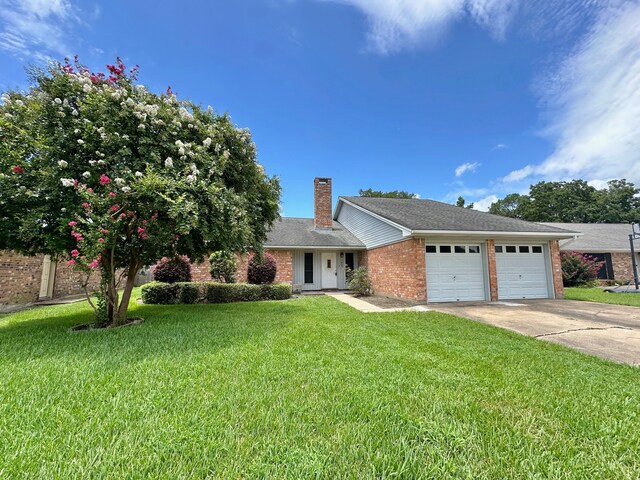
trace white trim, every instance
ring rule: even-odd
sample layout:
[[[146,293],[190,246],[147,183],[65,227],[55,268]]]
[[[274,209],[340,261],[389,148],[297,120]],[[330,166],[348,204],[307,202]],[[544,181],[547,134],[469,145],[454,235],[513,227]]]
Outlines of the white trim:
[[[380,215],[376,214],[365,208],[357,205],[347,200],[342,197],[339,197],[338,202],[338,206],[336,207],[336,211],[333,218],[337,221],[337,216],[339,212],[340,206],[340,202],[345,203],[373,217],[401,230],[404,236],[410,236],[413,232],[408,228],[396,223]]]
[[[463,236],[479,236],[488,239],[494,239],[497,237],[539,237],[551,239],[558,239],[573,238],[576,236],[582,234],[571,234],[563,235],[558,233],[546,232],[519,232],[497,231],[466,231],[444,230],[413,230],[410,235],[415,236],[438,235]]]

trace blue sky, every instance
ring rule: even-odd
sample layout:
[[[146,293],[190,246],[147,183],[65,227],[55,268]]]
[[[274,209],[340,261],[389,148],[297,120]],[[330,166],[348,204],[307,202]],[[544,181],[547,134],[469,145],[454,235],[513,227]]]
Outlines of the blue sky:
[[[524,192],[536,181],[584,178],[599,188],[611,178],[626,178],[640,185],[640,2],[619,0],[260,0],[162,2],[154,1],[0,0],[0,90],[26,87],[25,66],[76,54],[91,68],[101,68],[119,55],[128,63],[141,65],[140,81],[153,90],[162,91],[169,85],[181,96],[228,113],[239,126],[251,128],[260,158],[269,173],[279,175],[283,186],[283,213],[288,216],[312,216],[312,183],[314,176],[331,176],[334,182],[334,196],[357,194],[358,189],[407,190],[426,198],[453,202],[460,194],[483,210],[496,198],[512,192]]]

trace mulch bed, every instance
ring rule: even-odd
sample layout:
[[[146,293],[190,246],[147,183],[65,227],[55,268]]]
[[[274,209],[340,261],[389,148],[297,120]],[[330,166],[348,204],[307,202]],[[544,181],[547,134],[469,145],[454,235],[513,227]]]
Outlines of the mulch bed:
[[[109,329],[126,327],[140,324],[144,322],[144,318],[140,317],[132,317],[127,319],[124,324],[116,326],[109,325],[105,327],[98,327],[93,323],[82,324],[71,327],[70,330],[74,332],[79,331],[84,331],[104,329]]]

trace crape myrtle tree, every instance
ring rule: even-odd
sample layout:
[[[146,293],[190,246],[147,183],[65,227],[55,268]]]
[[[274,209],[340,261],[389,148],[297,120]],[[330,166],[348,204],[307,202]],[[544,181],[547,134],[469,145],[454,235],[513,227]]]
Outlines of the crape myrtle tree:
[[[228,117],[177,98],[170,88],[163,94],[152,93],[137,83],[137,67],[127,70],[120,59],[104,73],[92,73],[76,60],[50,64],[46,69],[30,69],[31,87],[26,91],[5,91],[0,108],[0,248],[11,249],[30,255],[43,253],[64,259],[88,279],[91,274],[100,274],[100,290],[94,306],[98,326],[124,324],[135,277],[140,268],[166,256],[185,255],[196,261],[212,250],[259,250],[269,228],[278,215],[280,190],[278,178],[268,177],[256,159],[256,148],[248,130],[236,128]]]

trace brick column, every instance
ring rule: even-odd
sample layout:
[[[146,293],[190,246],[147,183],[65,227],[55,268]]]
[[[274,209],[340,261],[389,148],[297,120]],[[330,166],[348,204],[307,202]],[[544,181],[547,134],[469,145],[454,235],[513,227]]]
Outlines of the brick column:
[[[488,267],[489,277],[490,299],[492,301],[498,301],[498,289],[497,270],[496,265],[495,242],[492,238],[487,241],[487,249]]]
[[[552,240],[549,242],[552,272],[555,298],[560,299],[564,298],[564,294],[562,270],[561,263],[559,243],[558,240]]]

